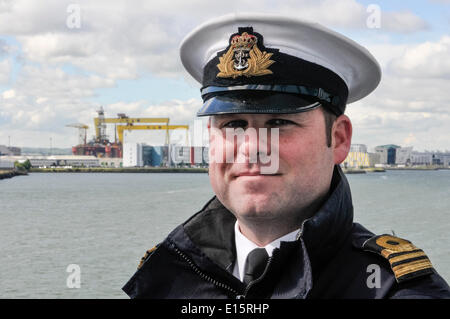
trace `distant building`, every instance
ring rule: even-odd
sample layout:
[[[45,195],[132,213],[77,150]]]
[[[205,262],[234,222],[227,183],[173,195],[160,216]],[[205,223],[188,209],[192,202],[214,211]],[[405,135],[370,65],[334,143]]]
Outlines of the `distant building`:
[[[115,168],[119,168],[123,167],[123,159],[121,158],[109,158],[106,157],[102,158],[98,158],[100,166],[105,167]]]
[[[152,167],[169,166],[168,150],[168,146],[155,146],[147,145],[143,143],[125,143],[123,147],[123,167],[135,167],[154,166]]]
[[[396,164],[396,149],[401,147],[396,145],[390,144],[387,145],[383,145],[375,147],[375,151],[378,155],[379,153],[380,164],[385,164],[392,165]]]
[[[364,144],[351,144],[350,148],[350,152],[363,153],[367,153],[367,146]]]
[[[375,164],[379,164],[380,160],[379,159],[379,154],[373,153],[369,153],[367,150],[367,146],[363,144],[352,144],[350,147],[350,151],[343,163],[344,167],[354,168],[371,167],[375,166]]]
[[[176,166],[200,166],[205,167],[203,166],[208,166],[209,160],[208,153],[210,148],[201,146],[175,146],[175,145],[171,147],[171,165]]]
[[[143,144],[137,143],[124,143],[123,146],[123,166],[126,167],[142,167],[143,165],[142,152]]]
[[[0,158],[0,170],[3,169],[13,169],[14,167],[14,161],[6,159],[7,158],[3,159],[1,156]]]
[[[168,158],[169,147],[167,146],[160,146],[152,145],[154,146],[144,145],[143,148],[143,162],[144,166],[148,166],[159,167],[163,166],[165,167],[169,166],[169,156]]]
[[[413,164],[412,158],[411,158],[413,147],[401,147],[396,149],[395,160],[395,164],[409,166]]]
[[[412,147],[400,147],[395,149],[395,164],[400,165],[410,166],[427,165],[439,165],[450,166],[450,153],[436,152],[422,152],[414,151]]]
[[[370,166],[368,153],[366,152],[353,152],[351,151],[346,158],[343,163],[344,167],[358,168],[363,167],[368,167]]]
[[[438,165],[450,166],[450,153],[448,152],[445,153],[439,152],[432,154],[432,160],[433,164]]]
[[[15,147],[9,147],[2,145],[0,145],[0,156],[20,156],[21,154],[21,148]]]
[[[412,152],[411,153],[411,165],[431,165],[433,161],[433,157],[432,153],[428,152],[418,152],[414,151]]]
[[[43,167],[68,167],[66,166],[75,167],[99,167],[99,160],[94,156],[68,155],[55,155],[51,156],[31,155],[22,155],[20,156],[2,156],[1,159],[3,160],[22,163],[29,160],[32,167],[36,168]]]
[[[171,159],[171,165],[176,166],[180,166],[189,165],[191,164],[190,157],[190,147],[186,146],[173,145],[171,148],[171,153],[170,151]]]

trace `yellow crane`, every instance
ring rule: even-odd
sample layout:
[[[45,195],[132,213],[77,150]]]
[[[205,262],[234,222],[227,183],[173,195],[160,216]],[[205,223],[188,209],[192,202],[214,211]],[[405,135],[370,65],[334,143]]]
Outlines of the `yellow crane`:
[[[116,127],[118,133],[119,128],[123,126],[127,126],[128,127],[136,123],[162,123],[167,126],[169,123],[169,118],[128,118],[125,114],[121,113],[118,114],[118,118],[105,118],[104,113],[103,106],[97,112],[99,117],[94,118],[95,132],[97,141],[103,141],[107,140],[105,130],[106,132],[106,124],[126,124],[124,125],[120,125]],[[169,128],[166,128],[166,142],[169,138]],[[119,139],[120,142],[124,142],[120,138]]]
[[[166,130],[166,144],[170,143],[168,134],[169,130],[178,129],[185,129],[186,131],[186,145],[188,145],[188,135],[187,133],[189,129],[189,125],[119,125],[121,126],[117,126],[117,130],[119,142],[123,144],[123,131],[126,130]]]

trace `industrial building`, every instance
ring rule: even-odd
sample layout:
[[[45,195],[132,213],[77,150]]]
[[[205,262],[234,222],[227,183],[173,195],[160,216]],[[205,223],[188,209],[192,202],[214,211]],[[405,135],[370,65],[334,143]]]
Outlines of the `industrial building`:
[[[123,140],[124,131],[141,130],[161,130],[165,131],[165,146],[170,145],[170,138],[169,131],[177,129],[183,129],[187,132],[190,126],[186,125],[169,125],[169,118],[131,118],[122,113],[117,114],[117,118],[107,118],[102,107],[97,111],[98,115],[94,120],[95,136],[92,140],[88,142],[86,134],[89,127],[85,124],[80,123],[70,124],[65,126],[76,128],[79,130],[79,144],[71,148],[74,155],[92,155],[101,158],[120,158],[124,157],[124,165],[135,166],[142,166],[146,163],[136,162],[136,159],[130,158],[131,154],[136,154],[140,159],[141,155],[136,153],[139,150],[128,150],[127,156],[124,155],[124,138]],[[114,141],[110,140],[106,133],[107,124],[114,124]],[[146,125],[151,122],[153,125]],[[187,133],[186,134],[186,143],[187,141]],[[139,146],[134,145],[135,148]]]
[[[9,161],[14,163],[16,161],[22,163],[29,159],[32,167],[37,168],[42,167],[54,167],[58,166],[67,167],[99,167],[99,159],[94,156],[88,156],[66,155],[42,156],[24,155],[22,156],[2,156],[0,159],[3,161]]]
[[[168,146],[155,146],[147,145],[144,143],[124,143],[123,150],[124,151],[123,158],[123,167],[141,167],[148,166],[159,167],[163,166],[165,167],[169,166],[170,162],[168,154]]]
[[[446,166],[450,166],[450,152],[422,152],[414,151],[412,146],[407,147],[403,147],[396,145],[391,144],[387,145],[377,146],[374,151],[379,155],[379,164],[384,165],[409,166],[424,166],[431,165]]]
[[[208,164],[208,147],[198,147],[174,145],[153,146],[142,143],[125,143],[123,148],[124,152],[123,159],[123,167],[142,167],[146,166],[161,167],[173,166],[177,167],[190,166],[206,167]]]
[[[400,147],[395,150],[395,164],[400,165],[411,165],[411,159],[412,151],[413,147]]]
[[[375,147],[375,153],[379,154],[379,164],[389,165],[393,165],[396,164],[396,149],[402,148],[400,146],[391,144],[387,144],[389,145],[383,145]]]
[[[412,166],[435,165],[450,166],[450,153],[438,152],[423,152],[413,151],[413,147],[402,147],[396,149],[396,159],[395,164],[399,165]]]
[[[123,166],[123,158],[98,158],[99,164],[101,167],[112,168],[122,168]]]
[[[357,168],[374,167],[375,165],[380,163],[380,155],[376,153],[371,153],[367,151],[367,146],[363,144],[352,144],[348,155],[344,161],[343,166],[347,168]]]
[[[123,166],[126,167],[142,167],[143,165],[142,150],[143,145],[139,143],[127,143],[123,145]]]
[[[356,152],[363,153],[367,153],[367,146],[364,144],[351,144],[350,148],[350,152]]]
[[[433,153],[432,157],[432,161],[434,165],[440,165],[449,166],[450,168],[450,152],[446,151],[448,152],[442,153],[444,152],[437,152]]]
[[[408,164],[415,165],[432,165],[433,163],[433,154],[426,152],[411,152],[410,161],[410,163],[406,162],[405,165],[410,165]]]
[[[209,156],[208,158],[209,149],[208,147],[200,146],[173,146],[171,149],[171,165],[176,166],[193,166],[204,167],[208,166],[209,162]]]
[[[6,158],[0,157],[0,170],[3,169],[13,169],[14,167],[14,161],[10,160]]]

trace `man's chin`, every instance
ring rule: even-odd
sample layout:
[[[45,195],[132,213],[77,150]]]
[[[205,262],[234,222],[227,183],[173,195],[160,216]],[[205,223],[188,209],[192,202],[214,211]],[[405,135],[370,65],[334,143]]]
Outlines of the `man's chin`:
[[[245,196],[243,196],[240,202],[235,204],[233,208],[233,212],[238,216],[248,219],[272,218],[273,217],[273,213],[279,210],[279,205],[273,204],[273,198],[268,198],[264,196],[253,196],[249,199]]]

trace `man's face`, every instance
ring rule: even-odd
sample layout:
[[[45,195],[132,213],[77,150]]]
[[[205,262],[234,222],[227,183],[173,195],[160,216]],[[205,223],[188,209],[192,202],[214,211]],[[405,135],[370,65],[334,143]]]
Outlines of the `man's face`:
[[[323,112],[320,108],[308,112],[292,114],[240,114],[218,115],[210,117],[210,159],[218,154],[218,150],[223,146],[224,151],[232,151],[235,155],[248,160],[241,162],[227,163],[224,156],[223,160],[210,161],[209,174],[212,187],[219,200],[239,219],[267,221],[281,218],[294,221],[295,218],[301,218],[301,211],[310,208],[320,198],[326,195],[329,189],[334,166],[333,147],[327,147]],[[232,142],[226,139],[226,128],[240,128],[244,130],[266,128],[268,132],[268,143],[270,145],[271,129],[278,129],[279,138],[278,147],[278,170],[270,174],[264,174],[262,169],[266,164],[249,160],[252,150],[268,154],[274,151],[270,146],[261,148],[255,139],[250,139]]]

